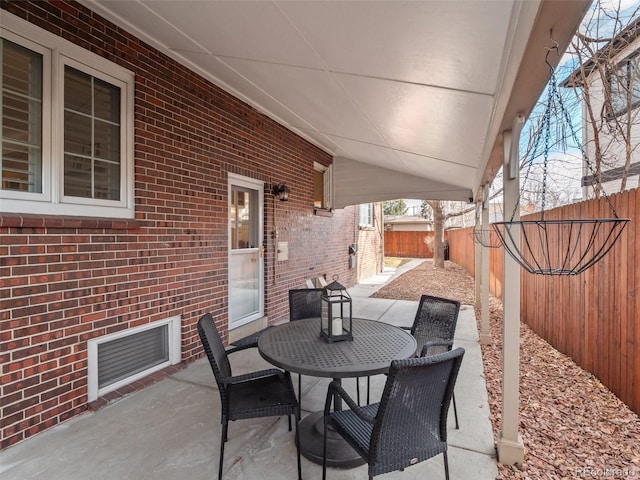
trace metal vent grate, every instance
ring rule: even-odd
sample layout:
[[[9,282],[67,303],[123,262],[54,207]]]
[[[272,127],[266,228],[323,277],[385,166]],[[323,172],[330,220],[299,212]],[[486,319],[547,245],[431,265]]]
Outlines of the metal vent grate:
[[[102,343],[98,345],[98,388],[102,389],[119,381],[151,368],[162,363],[169,361],[168,323],[154,328]]]

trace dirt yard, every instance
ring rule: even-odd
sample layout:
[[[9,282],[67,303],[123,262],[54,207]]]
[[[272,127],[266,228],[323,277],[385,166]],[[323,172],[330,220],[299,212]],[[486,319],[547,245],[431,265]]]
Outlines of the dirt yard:
[[[525,461],[522,467],[499,465],[499,479],[554,479],[604,478],[615,479],[640,478],[640,418],[633,412],[592,375],[579,367],[568,357],[560,353],[533,332],[525,325],[521,323],[521,385],[520,430],[525,447]],[[474,282],[464,269],[447,260],[444,270],[435,270],[429,260],[416,268],[405,273],[375,293],[373,297],[412,300],[419,300],[422,293],[460,300],[464,304],[475,304]],[[502,303],[494,298],[490,298],[490,313],[492,345],[482,347],[484,366],[495,439],[499,435],[501,410],[502,344]]]

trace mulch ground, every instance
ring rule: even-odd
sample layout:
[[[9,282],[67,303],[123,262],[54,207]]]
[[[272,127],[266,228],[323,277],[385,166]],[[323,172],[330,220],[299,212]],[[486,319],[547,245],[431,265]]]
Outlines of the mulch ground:
[[[602,478],[616,479],[640,478],[640,418],[592,375],[575,364],[572,359],[557,351],[525,325],[521,324],[520,432],[525,446],[525,460],[522,467],[499,465],[499,479],[555,479]],[[451,262],[445,262],[445,270],[434,269],[432,262],[428,261],[396,278],[377,292],[372,297],[411,300],[417,301],[423,293],[460,300],[463,304],[475,305],[474,281],[463,268]],[[494,434],[497,439],[500,431],[502,364],[502,302],[492,297],[490,301],[490,320],[493,343],[482,347],[482,352]]]

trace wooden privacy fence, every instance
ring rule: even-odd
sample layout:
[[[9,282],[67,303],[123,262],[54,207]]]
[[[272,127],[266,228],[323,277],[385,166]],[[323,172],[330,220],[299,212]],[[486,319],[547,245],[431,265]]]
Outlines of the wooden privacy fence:
[[[631,219],[615,246],[602,260],[581,274],[574,276],[546,276],[529,274],[521,268],[521,319],[539,335],[560,351],[568,355],[584,369],[592,373],[635,412],[640,414],[640,295],[635,292],[640,289],[640,241],[636,240],[640,232],[640,191],[636,189],[610,196],[610,200],[620,217]],[[604,198],[577,203],[545,212],[545,219],[608,218],[612,216]],[[449,232],[449,248],[451,260],[465,268],[473,275],[475,270],[474,242],[469,228]],[[490,290],[497,298],[502,296],[503,268],[503,248],[483,249],[490,254]],[[528,215],[522,219],[537,217]]]
[[[434,231],[385,231],[384,236],[384,255],[390,257],[413,258],[433,258],[433,251],[425,242],[425,238],[432,240],[434,236]]]

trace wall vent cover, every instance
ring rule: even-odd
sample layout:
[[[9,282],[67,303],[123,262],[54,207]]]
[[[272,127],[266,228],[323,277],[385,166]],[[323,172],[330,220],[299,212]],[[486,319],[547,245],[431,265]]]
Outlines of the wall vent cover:
[[[99,396],[142,377],[180,361],[180,317],[176,316],[165,320],[126,330],[88,341],[89,359],[89,401],[93,401]]]
[[[98,345],[98,388],[101,389],[121,380],[156,366],[169,360],[168,331],[168,324],[160,326],[127,336],[102,343]]]

